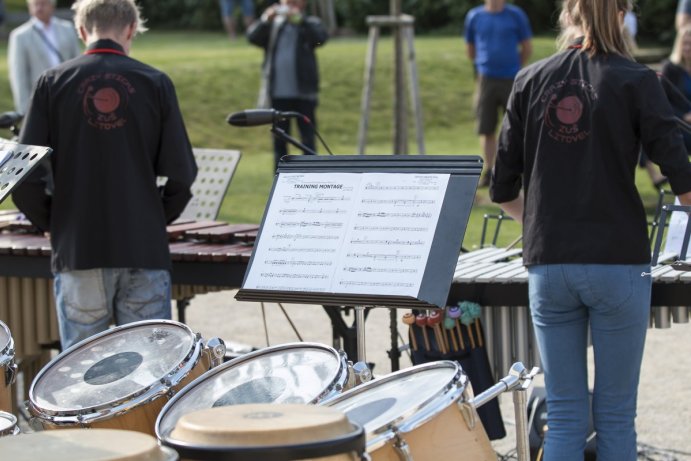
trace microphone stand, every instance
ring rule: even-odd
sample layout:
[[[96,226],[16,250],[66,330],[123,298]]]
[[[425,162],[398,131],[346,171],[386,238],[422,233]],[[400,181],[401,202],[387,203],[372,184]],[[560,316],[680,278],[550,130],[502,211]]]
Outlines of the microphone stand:
[[[273,135],[300,149],[305,153],[311,155],[318,155],[317,152],[298,141],[294,138],[287,134],[284,130],[273,124],[271,130],[270,130]]]

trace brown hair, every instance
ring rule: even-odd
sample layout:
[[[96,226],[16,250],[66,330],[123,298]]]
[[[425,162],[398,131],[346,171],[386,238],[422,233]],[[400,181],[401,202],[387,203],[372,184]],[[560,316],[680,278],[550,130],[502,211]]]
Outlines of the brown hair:
[[[560,49],[566,48],[572,40],[579,36],[584,36],[582,50],[592,56],[596,54],[618,54],[632,59],[630,42],[626,37],[619,19],[619,13],[629,11],[632,7],[632,0],[564,0],[562,4],[562,10],[559,17],[561,32],[558,38],[558,44]]]
[[[691,63],[685,63],[683,57],[682,50],[683,40],[685,36],[691,34],[691,24],[689,24],[682,26],[677,33],[671,54],[669,59],[673,64],[684,66]]]

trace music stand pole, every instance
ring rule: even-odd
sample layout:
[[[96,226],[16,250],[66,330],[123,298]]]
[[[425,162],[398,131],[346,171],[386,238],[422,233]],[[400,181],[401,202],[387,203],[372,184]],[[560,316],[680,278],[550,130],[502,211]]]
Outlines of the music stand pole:
[[[360,305],[354,307],[355,313],[356,336],[357,348],[357,361],[361,362],[366,363],[366,354],[365,331],[365,306]]]
[[[294,138],[287,134],[284,130],[280,128],[275,125],[273,125],[270,131],[277,137],[302,150],[304,153],[312,155],[317,155],[316,151],[308,147]]]

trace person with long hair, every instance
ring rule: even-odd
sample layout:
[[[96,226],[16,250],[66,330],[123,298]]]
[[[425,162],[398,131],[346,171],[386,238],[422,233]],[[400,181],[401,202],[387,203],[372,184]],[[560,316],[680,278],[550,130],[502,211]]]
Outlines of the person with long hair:
[[[673,48],[668,60],[664,61],[661,70],[661,75],[672,85],[666,87],[666,92],[669,100],[677,116],[687,124],[691,124],[691,24],[687,24],[680,29],[676,36]],[[684,139],[687,150],[687,152],[691,152],[691,134],[684,131]]]
[[[529,271],[530,308],[545,375],[548,413],[544,460],[583,461],[590,414],[587,358],[588,330],[591,336],[594,358],[594,380],[592,411],[598,461],[634,461],[637,457],[635,422],[639,377],[650,310],[651,287],[650,264],[651,255],[645,211],[635,185],[635,172],[641,145],[667,178],[682,204],[691,205],[691,169],[679,127],[655,72],[633,61],[623,30],[624,14],[632,8],[629,0],[564,0],[560,17],[561,33],[558,40],[560,52],[522,69],[515,80],[500,134],[490,193],[492,200],[523,225],[523,260]]]

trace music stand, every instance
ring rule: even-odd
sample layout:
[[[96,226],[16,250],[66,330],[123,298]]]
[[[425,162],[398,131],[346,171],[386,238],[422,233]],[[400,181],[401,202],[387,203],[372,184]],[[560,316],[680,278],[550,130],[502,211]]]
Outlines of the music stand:
[[[52,149],[47,147],[18,144],[18,143],[0,138],[0,203],[2,203],[39,163],[45,157],[52,152]]]
[[[365,361],[364,332],[364,307],[381,307],[437,309],[445,306],[482,167],[482,159],[476,156],[387,156],[286,156],[281,159],[243,283],[235,298],[246,301],[355,306],[358,350],[358,360]]]
[[[662,245],[663,233],[668,217],[673,212],[686,212],[687,214],[691,212],[691,206],[683,205],[664,205],[660,215],[660,223],[656,238],[652,260],[652,266],[657,265],[660,254],[660,250]],[[687,219],[686,226],[683,235],[678,257],[671,265],[675,270],[684,271],[691,271],[691,260],[687,259],[688,248],[691,235],[691,220]],[[670,236],[670,232],[675,232],[671,227],[668,233],[668,240]]]

